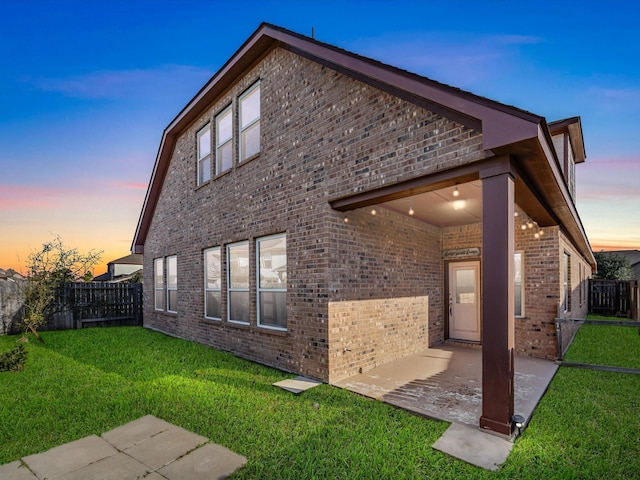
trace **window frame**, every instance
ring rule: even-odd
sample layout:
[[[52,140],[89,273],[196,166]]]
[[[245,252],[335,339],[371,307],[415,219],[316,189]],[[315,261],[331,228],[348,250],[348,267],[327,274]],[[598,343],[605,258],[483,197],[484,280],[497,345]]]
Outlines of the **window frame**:
[[[164,260],[163,256],[158,258],[154,258],[153,263],[154,267],[153,271],[154,279],[154,310],[161,312],[165,311],[166,307],[165,289],[164,272]],[[158,300],[162,300],[162,308],[158,308]],[[160,270],[160,275],[158,275],[158,267]],[[159,278],[162,282],[157,282]]]
[[[563,289],[563,312],[567,313],[571,311],[571,297],[570,292],[571,276],[570,272],[571,260],[571,256],[568,252],[564,251],[563,254],[563,268],[562,273],[563,277],[562,281]]]
[[[205,249],[203,252],[204,268],[204,318],[211,320],[222,321],[222,248],[218,246]],[[209,279],[208,270],[209,264],[208,253],[218,251],[219,263],[218,268],[219,266],[218,278],[219,288],[212,288],[208,287],[208,277]],[[213,317],[207,315],[208,310],[207,306],[208,292],[218,292],[220,295],[220,317]]]
[[[211,131],[212,129],[211,122],[209,122],[199,130],[196,134],[197,178],[197,186],[201,186],[211,181],[211,173],[212,145]],[[201,153],[201,139],[204,135],[208,135],[209,153],[203,156]],[[208,161],[208,177],[205,179],[202,178],[203,168],[203,164]]]
[[[216,176],[220,175],[227,171],[232,169],[234,164],[234,146],[233,141],[234,139],[233,104],[230,104],[215,116],[215,154]],[[222,143],[220,143],[220,122],[228,116],[230,117],[231,136]],[[222,156],[220,152],[226,145],[230,145],[231,158],[229,167],[222,170]]]
[[[178,313],[177,306],[178,300],[177,296],[178,284],[177,274],[178,276],[177,261],[177,255],[170,255],[165,258],[166,262],[166,311],[170,313]],[[175,278],[175,285],[172,285],[170,281],[172,274],[170,270],[172,262],[174,263],[175,269],[175,274],[173,275]],[[171,292],[175,292],[175,310],[172,309],[172,304],[170,300]]]
[[[281,238],[285,238],[285,267],[287,264],[286,237],[286,232],[257,238],[255,241],[256,249],[256,310],[257,324],[259,327],[281,331],[287,331],[287,321],[286,300],[287,286],[285,277],[284,288],[266,288],[261,286],[260,278],[262,266],[261,249],[260,242]],[[266,323],[262,323],[261,314],[261,292],[284,293],[285,295],[285,326],[275,325]],[[269,254],[269,262],[273,261],[271,254]]]
[[[260,140],[261,136],[261,127],[260,123],[261,119],[261,90],[260,81],[257,81],[241,94],[238,98],[238,120],[239,142],[238,163],[241,163],[257,155],[261,152],[261,144]],[[243,126],[243,107],[243,101],[257,91],[258,97],[258,113],[257,117],[251,120],[248,124]],[[244,151],[245,147],[242,134],[257,126],[258,130],[258,150],[250,155],[244,155]]]
[[[228,322],[241,325],[249,325],[250,323],[251,312],[250,299],[250,283],[251,279],[250,270],[251,258],[250,243],[248,239],[240,242],[231,243],[226,246],[226,267],[227,287],[226,291],[227,307],[227,313],[226,317]],[[232,287],[232,283],[231,279],[233,274],[231,262],[232,258],[231,250],[239,247],[243,247],[246,246],[247,254],[247,270],[246,279],[247,287],[245,288]],[[233,292],[240,293],[246,293],[247,299],[247,320],[232,319],[232,302],[231,297]]]
[[[514,316],[517,318],[525,318],[525,290],[524,286],[525,258],[525,252],[521,250],[514,251]],[[520,280],[519,285],[516,280],[517,276],[516,267],[516,263],[515,258],[518,254],[520,257]],[[515,291],[518,286],[520,287],[520,305],[518,306],[516,302],[516,296]]]

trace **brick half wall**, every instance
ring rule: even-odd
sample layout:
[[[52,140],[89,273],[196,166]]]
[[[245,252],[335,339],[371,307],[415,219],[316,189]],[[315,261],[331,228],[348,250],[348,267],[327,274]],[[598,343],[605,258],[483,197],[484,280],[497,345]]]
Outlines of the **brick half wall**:
[[[329,328],[329,383],[369,370],[374,367],[420,351],[428,347],[429,296],[410,297],[330,302],[328,306]]]

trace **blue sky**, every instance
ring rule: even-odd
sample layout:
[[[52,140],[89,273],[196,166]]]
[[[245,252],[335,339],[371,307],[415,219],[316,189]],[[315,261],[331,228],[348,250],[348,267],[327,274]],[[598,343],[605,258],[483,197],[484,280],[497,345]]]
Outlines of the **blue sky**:
[[[67,245],[103,250],[106,261],[128,254],[163,129],[264,20],[301,33],[331,44],[546,117],[549,121],[581,115],[588,161],[577,169],[578,208],[593,248],[640,248],[640,8],[634,1],[460,1],[382,2],[200,1],[0,0],[0,255],[0,267],[21,268],[28,253],[59,233]]]

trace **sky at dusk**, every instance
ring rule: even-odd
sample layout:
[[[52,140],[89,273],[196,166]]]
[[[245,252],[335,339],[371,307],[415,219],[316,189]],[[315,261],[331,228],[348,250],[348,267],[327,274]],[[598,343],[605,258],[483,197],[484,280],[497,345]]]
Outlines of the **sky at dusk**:
[[[313,27],[316,39],[545,117],[550,121],[581,115],[587,162],[577,166],[577,207],[593,249],[640,249],[640,5],[633,0],[457,1],[282,1],[0,0],[0,267],[23,271],[28,254],[58,234],[68,247],[103,250],[104,262],[128,255],[163,130],[195,94],[264,21],[310,36]],[[100,264],[94,274],[107,270]]]

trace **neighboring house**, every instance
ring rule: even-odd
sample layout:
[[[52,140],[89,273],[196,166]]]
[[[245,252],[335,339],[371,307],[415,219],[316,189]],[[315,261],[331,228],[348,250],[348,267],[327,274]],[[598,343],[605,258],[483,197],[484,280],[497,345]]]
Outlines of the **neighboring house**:
[[[575,206],[574,165],[586,160],[579,117],[548,124],[543,117],[472,94],[268,24],[262,24],[165,129],[132,246],[145,260],[144,322],[147,327],[223,349],[258,362],[332,382],[449,340],[481,344],[483,363],[483,410],[480,427],[508,435],[513,429],[513,354],[557,359],[556,316],[584,317],[587,307],[586,284],[596,263]]]
[[[632,271],[632,275],[634,280],[640,280],[640,250],[620,250],[616,251],[612,251],[600,252],[599,255],[615,255],[623,257],[628,260]]]
[[[112,283],[127,282],[137,278],[142,278],[143,260],[143,255],[135,253],[112,261],[107,264],[108,271],[105,273],[97,276],[92,279],[93,282],[108,282]]]

